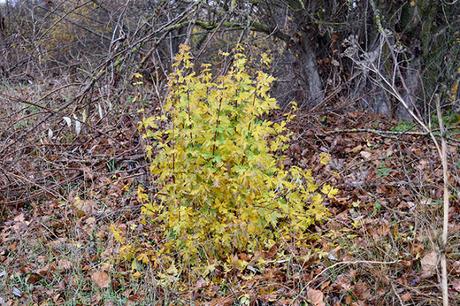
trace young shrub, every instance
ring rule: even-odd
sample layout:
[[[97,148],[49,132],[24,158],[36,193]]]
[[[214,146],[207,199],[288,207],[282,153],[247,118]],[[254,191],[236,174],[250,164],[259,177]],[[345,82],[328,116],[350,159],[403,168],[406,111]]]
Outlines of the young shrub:
[[[269,91],[274,78],[261,71],[251,75],[246,68],[247,59],[240,49],[231,59],[233,63],[227,72],[216,77],[212,76],[209,65],[203,65],[201,71],[195,73],[188,46],[182,45],[174,64],[174,72],[170,75],[169,90],[163,113],[155,117],[144,118],[141,124],[145,138],[150,139],[151,145],[147,146],[147,154],[151,159],[150,171],[154,175],[158,190],[157,203],[149,203],[144,195],[144,214],[150,216],[162,229],[165,241],[161,253],[166,254],[176,254],[182,262],[195,266],[205,258],[224,261],[237,252],[253,252],[271,247],[280,237],[301,239],[308,227],[327,216],[328,212],[323,205],[323,192],[332,198],[338,191],[329,186],[320,191],[310,172],[297,167],[283,168],[283,153],[290,138],[285,123],[294,116],[288,113],[283,121],[274,122],[267,119],[269,112],[278,108],[276,100],[270,96]],[[266,56],[262,56],[262,61],[267,62]]]

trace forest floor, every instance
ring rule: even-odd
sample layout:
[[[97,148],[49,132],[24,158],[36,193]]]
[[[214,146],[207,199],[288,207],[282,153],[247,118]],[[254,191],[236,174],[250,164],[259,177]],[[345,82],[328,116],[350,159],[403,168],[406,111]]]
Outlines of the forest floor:
[[[67,153],[58,173],[51,172],[47,179],[61,188],[44,187],[31,189],[46,196],[26,201],[16,201],[3,190],[4,202],[0,211],[0,305],[176,305],[180,304],[217,305],[436,305],[441,303],[438,265],[440,232],[442,228],[442,198],[443,188],[441,162],[429,138],[404,131],[409,125],[387,120],[374,114],[352,113],[341,114],[330,112],[315,116],[301,112],[291,126],[295,133],[288,153],[288,163],[311,169],[319,182],[327,182],[341,190],[335,201],[326,204],[332,214],[328,221],[311,229],[318,239],[312,239],[311,247],[276,246],[261,255],[266,265],[258,268],[253,254],[234,254],[247,263],[242,269],[223,272],[219,284],[203,277],[194,283],[179,282],[172,274],[158,279],[154,267],[121,263],[116,260],[118,246],[109,229],[112,224],[125,229],[131,236],[141,238],[146,229],[139,226],[140,206],[136,198],[137,184],[148,184],[148,169],[133,119],[128,115],[123,116],[101,135],[80,135],[73,145],[79,149]],[[453,306],[460,303],[460,169],[458,146],[449,146],[452,194],[450,215],[448,260],[449,274],[449,292]],[[63,150],[58,157],[50,150],[37,157],[56,168],[62,158]],[[37,166],[27,159],[15,163],[20,170],[12,177],[17,177]],[[319,162],[319,151],[331,154],[331,160],[326,166]]]

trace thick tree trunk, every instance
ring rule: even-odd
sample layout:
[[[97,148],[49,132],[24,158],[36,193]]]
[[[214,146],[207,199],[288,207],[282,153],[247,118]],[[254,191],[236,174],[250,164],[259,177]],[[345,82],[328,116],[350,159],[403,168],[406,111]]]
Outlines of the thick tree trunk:
[[[316,54],[313,47],[309,36],[304,34],[300,43],[300,45],[297,49],[298,54],[297,58],[299,59],[302,74],[301,76],[304,81],[306,86],[308,89],[308,95],[305,102],[309,105],[316,105],[324,100],[324,93],[321,79],[318,70],[316,62]]]
[[[324,94],[322,81],[317,66],[317,54],[316,46],[317,36],[316,25],[311,19],[307,11],[316,11],[316,4],[310,1],[307,6],[301,5],[302,1],[289,1],[282,1],[275,6],[268,9],[271,13],[269,20],[269,24],[275,29],[281,29],[285,37],[280,37],[286,42],[288,50],[285,51],[285,59],[293,58],[291,70],[281,71],[285,74],[279,78],[285,79],[285,75],[291,78],[293,74],[296,79],[292,81],[289,85],[288,91],[296,91],[295,98],[301,106],[316,105],[324,100]]]

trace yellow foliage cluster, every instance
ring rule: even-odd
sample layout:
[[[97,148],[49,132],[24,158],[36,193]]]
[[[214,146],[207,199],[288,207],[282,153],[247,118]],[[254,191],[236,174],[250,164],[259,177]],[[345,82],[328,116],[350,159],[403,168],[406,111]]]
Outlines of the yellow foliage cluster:
[[[274,78],[261,70],[251,75],[247,69],[247,60],[241,48],[236,49],[234,56],[223,54],[233,63],[227,72],[213,77],[209,65],[204,64],[199,72],[195,71],[189,47],[182,45],[174,63],[174,71],[169,78],[169,93],[161,115],[143,118],[140,127],[149,143],[147,153],[151,161],[150,171],[154,176],[159,190],[156,202],[152,202],[141,188],[138,194],[139,199],[144,205],[142,212],[163,230],[165,242],[160,251],[164,254],[176,254],[180,260],[193,266],[198,265],[204,259],[215,259],[226,262],[236,252],[254,252],[272,247],[282,237],[288,240],[292,237],[301,240],[308,227],[326,217],[329,211],[322,204],[325,196],[333,197],[338,191],[327,184],[320,190],[310,171],[296,167],[284,168],[282,152],[287,148],[290,134],[285,124],[294,117],[291,111],[278,123],[267,119],[269,113],[278,108],[276,101],[269,93]],[[267,56],[263,54],[261,61],[269,64]]]

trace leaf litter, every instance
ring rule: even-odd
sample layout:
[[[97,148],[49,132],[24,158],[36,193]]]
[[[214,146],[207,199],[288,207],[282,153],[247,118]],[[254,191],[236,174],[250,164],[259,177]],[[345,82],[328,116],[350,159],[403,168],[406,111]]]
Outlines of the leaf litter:
[[[149,267],[141,263],[134,277],[132,267],[113,263],[118,246],[109,230],[111,224],[127,229],[128,235],[134,236],[142,233],[142,228],[133,228],[132,224],[138,223],[140,207],[136,200],[134,188],[138,183],[146,183],[144,170],[146,162],[133,173],[128,167],[113,174],[110,167],[81,165],[82,178],[85,182],[85,193],[69,193],[66,202],[51,200],[32,202],[30,207],[18,205],[9,211],[0,227],[0,287],[9,289],[0,291],[0,297],[6,304],[55,302],[62,303],[77,293],[79,301],[97,304],[109,303],[103,292],[108,292],[124,301],[170,301],[180,303],[191,299],[210,305],[230,305],[243,299],[252,303],[287,305],[308,302],[314,305],[385,305],[397,303],[439,303],[435,297],[438,293],[437,282],[438,251],[435,243],[440,226],[440,200],[442,193],[442,176],[437,157],[428,139],[410,135],[402,135],[396,140],[369,133],[347,133],[333,132],[341,128],[367,128],[377,126],[383,129],[391,129],[390,124],[378,116],[368,114],[330,115],[320,122],[306,113],[302,113],[291,127],[298,137],[289,150],[289,163],[310,167],[319,180],[338,187],[341,192],[329,200],[328,207],[333,216],[328,222],[311,230],[318,239],[312,239],[310,247],[276,246],[269,252],[262,254],[236,254],[237,261],[245,262],[244,268],[227,272],[215,266],[208,275],[189,286],[172,281],[168,287],[157,287],[153,298],[151,284],[157,282]],[[448,262],[452,276],[449,290],[455,300],[459,298],[460,258],[455,250],[448,250]],[[454,198],[450,218],[451,239],[458,242],[460,225],[458,198]],[[459,176],[454,174],[452,178],[452,187],[459,188]],[[458,156],[457,148],[451,147],[451,156]],[[257,261],[266,263],[258,268]],[[37,254],[44,254],[40,260]]]

